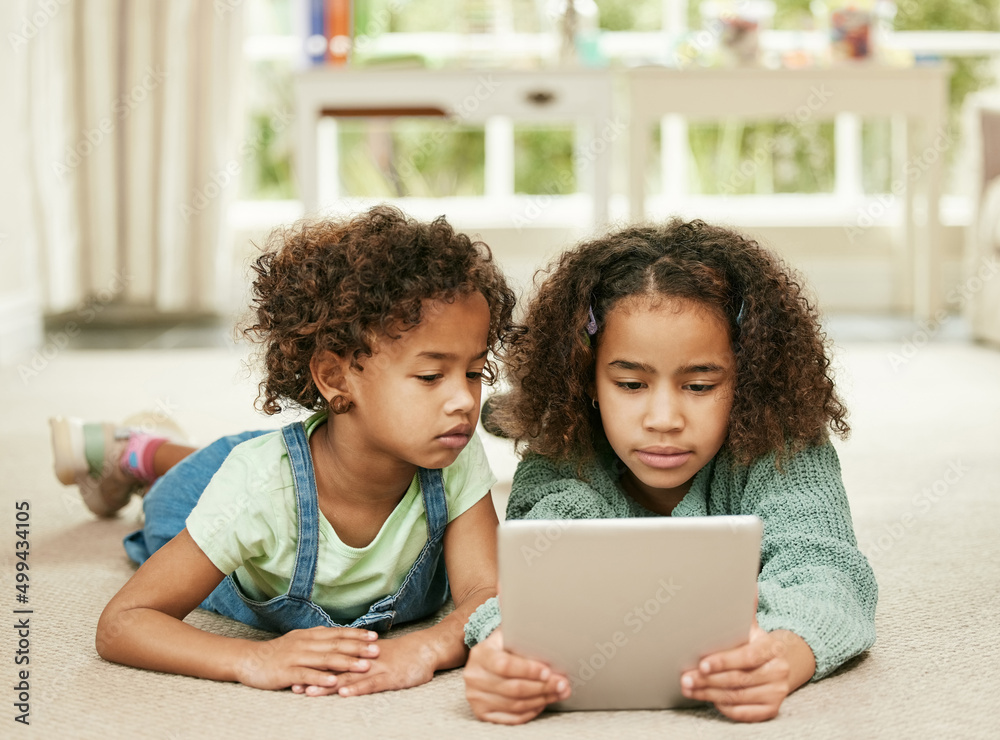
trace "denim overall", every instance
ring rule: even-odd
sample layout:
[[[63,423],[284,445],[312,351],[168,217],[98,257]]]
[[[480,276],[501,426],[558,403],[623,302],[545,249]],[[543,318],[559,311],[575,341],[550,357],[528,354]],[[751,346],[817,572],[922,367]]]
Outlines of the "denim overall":
[[[396,624],[429,616],[442,607],[450,594],[443,555],[443,536],[448,520],[446,499],[440,470],[418,468],[418,476],[428,527],[428,540],[397,591],[376,601],[365,614],[348,625],[336,623],[322,607],[311,601],[318,554],[320,516],[313,466],[303,423],[296,422],[283,427],[281,432],[292,469],[298,515],[298,534],[296,560],[288,591],[265,602],[254,601],[243,593],[232,575],[227,576],[200,606],[260,629],[281,633],[318,626],[366,628],[381,633]],[[249,432],[221,439],[186,458],[153,485],[144,502],[147,526],[125,538],[125,549],[132,559],[140,563],[184,528],[187,515],[229,451],[238,443],[268,432]]]

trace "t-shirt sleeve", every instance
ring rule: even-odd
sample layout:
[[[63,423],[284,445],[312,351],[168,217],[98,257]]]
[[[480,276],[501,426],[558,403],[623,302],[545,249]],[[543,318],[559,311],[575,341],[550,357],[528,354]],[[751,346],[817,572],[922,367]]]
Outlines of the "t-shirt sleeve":
[[[816,661],[815,680],[823,677],[847,660],[870,647],[875,641],[875,611],[878,591],[872,568],[857,546],[848,501],[842,483],[839,462],[833,446],[828,443],[802,451],[783,464],[784,471],[776,471],[772,460],[758,462],[750,471],[742,513],[759,515],[764,523],[758,591],[758,623],[766,632],[784,628],[802,637],[812,650]]]
[[[469,442],[459,455],[455,462],[442,470],[444,485],[447,497],[449,522],[455,519],[482,499],[490,490],[497,480],[489,464],[482,442],[477,434],[473,434]]]
[[[229,455],[215,474],[186,520],[186,527],[195,542],[218,569],[228,576],[247,561],[263,556],[274,548],[276,536],[274,526],[276,517],[267,492],[275,483],[262,475],[259,459],[256,464],[251,455],[237,447]],[[261,450],[250,450],[258,459]]]

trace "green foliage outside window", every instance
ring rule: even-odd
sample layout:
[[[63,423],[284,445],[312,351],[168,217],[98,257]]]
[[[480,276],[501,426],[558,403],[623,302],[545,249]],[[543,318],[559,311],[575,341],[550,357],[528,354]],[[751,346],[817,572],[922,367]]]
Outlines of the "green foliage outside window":
[[[576,192],[576,181],[573,158],[573,131],[555,127],[517,127],[515,131],[515,182],[514,189],[516,193],[562,195]]]
[[[485,142],[483,128],[459,127],[445,122],[402,118],[391,121],[343,121],[339,126],[340,189],[343,195],[351,196],[387,198],[404,197],[482,196],[484,192]]]

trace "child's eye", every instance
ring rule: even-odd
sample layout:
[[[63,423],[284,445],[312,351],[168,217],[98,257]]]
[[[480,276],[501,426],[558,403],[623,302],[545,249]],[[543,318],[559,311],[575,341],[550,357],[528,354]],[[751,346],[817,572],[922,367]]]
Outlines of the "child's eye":
[[[466,373],[467,380],[476,381],[481,381],[483,377],[483,371],[474,371]]]
[[[614,383],[619,387],[623,389],[631,391],[635,391],[639,390],[643,387],[644,383],[637,381],[621,381]]]
[[[708,392],[714,389],[716,385],[708,384],[689,384],[685,387],[695,392],[698,393],[703,393]]]
[[[433,374],[431,375],[423,375],[415,376],[421,381],[427,383],[431,383],[437,380],[442,377],[441,374]]]

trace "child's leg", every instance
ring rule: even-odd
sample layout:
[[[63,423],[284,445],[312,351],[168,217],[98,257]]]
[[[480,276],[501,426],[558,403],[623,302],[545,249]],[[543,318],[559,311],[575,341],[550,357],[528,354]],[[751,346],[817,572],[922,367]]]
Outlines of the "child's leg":
[[[181,436],[182,432],[174,424],[155,418],[134,417],[128,420],[151,433],[108,423],[86,424],[79,420],[59,417],[50,420],[55,471],[60,481],[67,485],[76,484],[86,505],[99,516],[110,516],[127,504],[132,494],[143,489],[196,448],[171,442],[166,435]]]
[[[160,477],[182,460],[197,450],[196,447],[166,441],[156,451],[153,458],[153,471],[156,478]]]

